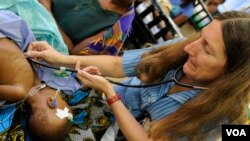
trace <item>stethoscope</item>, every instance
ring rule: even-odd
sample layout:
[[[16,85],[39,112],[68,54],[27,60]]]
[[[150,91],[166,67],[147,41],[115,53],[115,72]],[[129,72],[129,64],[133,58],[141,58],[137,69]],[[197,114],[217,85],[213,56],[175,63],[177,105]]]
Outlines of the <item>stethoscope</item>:
[[[132,85],[121,83],[105,78],[108,81],[113,84],[119,85],[120,86],[136,88],[143,88],[156,86],[165,84],[171,82],[173,82],[178,85],[184,87],[192,88],[195,89],[206,90],[209,88],[205,87],[196,86],[188,84],[187,84],[180,82],[176,79],[177,72],[182,68],[180,67],[175,70],[175,71],[172,78],[168,80],[156,83],[143,85]],[[57,70],[66,71],[72,72],[72,73],[76,74],[77,72],[77,70],[66,67],[57,67],[50,65],[42,63],[31,58],[26,58],[30,61],[36,64],[49,68]],[[3,120],[1,121],[0,119],[0,124],[1,124],[10,118],[10,116],[23,104],[26,99],[28,95],[26,97],[18,102],[6,105],[4,105],[0,106],[0,109],[7,108],[5,107],[15,106],[19,104],[21,104],[14,110]],[[76,76],[74,76],[79,83],[81,83]],[[43,88],[42,86],[41,88]]]
[[[177,72],[183,67],[180,67],[176,69],[174,73],[172,78],[168,80],[164,81],[151,84],[139,85],[134,85],[126,84],[118,82],[105,78],[108,81],[113,84],[114,84],[125,87],[140,88],[151,87],[165,84],[171,82],[173,82],[178,85],[184,87],[192,88],[194,89],[207,90],[208,88],[206,87],[196,86],[184,83],[181,82],[176,79]],[[58,67],[52,66],[48,64],[45,64],[28,57],[27,59],[32,62],[39,65],[49,68],[56,69],[54,70],[68,71],[73,73],[77,73],[77,70],[66,67]],[[77,77],[76,78],[77,80]]]

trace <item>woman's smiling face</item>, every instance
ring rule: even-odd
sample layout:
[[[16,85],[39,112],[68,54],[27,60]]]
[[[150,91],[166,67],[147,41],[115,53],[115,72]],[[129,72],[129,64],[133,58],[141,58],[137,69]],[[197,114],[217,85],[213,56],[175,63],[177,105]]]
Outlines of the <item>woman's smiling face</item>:
[[[189,56],[189,57],[186,63],[184,64],[183,69],[184,72],[189,79],[194,81],[197,82],[204,83],[215,80],[224,74],[225,67],[227,58],[226,55],[225,47],[222,34],[221,23],[220,21],[215,20],[201,30],[201,36],[195,41],[184,47],[185,52],[187,52]]]

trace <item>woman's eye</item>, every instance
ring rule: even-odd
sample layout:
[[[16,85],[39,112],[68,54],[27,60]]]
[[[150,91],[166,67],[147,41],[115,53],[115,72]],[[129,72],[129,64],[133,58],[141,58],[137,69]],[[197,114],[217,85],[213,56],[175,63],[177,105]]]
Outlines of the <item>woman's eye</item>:
[[[205,42],[204,47],[204,49],[206,53],[210,54],[209,49],[208,51],[208,46]]]

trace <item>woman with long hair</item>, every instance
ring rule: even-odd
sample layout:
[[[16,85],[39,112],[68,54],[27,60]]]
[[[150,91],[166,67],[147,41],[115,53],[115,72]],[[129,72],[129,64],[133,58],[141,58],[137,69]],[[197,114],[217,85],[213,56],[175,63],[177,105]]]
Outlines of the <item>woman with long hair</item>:
[[[78,71],[78,77],[86,87],[91,87],[103,91],[107,98],[107,102],[112,108],[118,124],[125,137],[129,140],[177,140],[181,139],[188,140],[203,140],[215,138],[219,135],[222,124],[245,124],[247,121],[247,108],[249,103],[250,83],[250,53],[249,49],[250,39],[249,35],[250,15],[243,12],[232,11],[220,14],[207,26],[202,29],[200,37],[190,40],[186,40],[157,49],[153,47],[151,48],[128,51],[123,54],[123,57],[105,56],[68,56],[60,54],[47,44],[36,42],[31,44],[27,53],[28,57],[36,57],[44,59],[48,62],[62,64],[75,64]],[[123,83],[145,85],[156,83],[160,81],[168,81],[168,83],[156,86],[144,88],[130,88],[117,86],[114,90],[108,81],[101,76],[96,75],[92,75],[80,69],[80,65],[84,67],[91,65],[98,67],[103,76],[118,77],[131,77]],[[153,122],[146,131],[137,121],[134,117],[137,117],[147,112],[150,118]]]

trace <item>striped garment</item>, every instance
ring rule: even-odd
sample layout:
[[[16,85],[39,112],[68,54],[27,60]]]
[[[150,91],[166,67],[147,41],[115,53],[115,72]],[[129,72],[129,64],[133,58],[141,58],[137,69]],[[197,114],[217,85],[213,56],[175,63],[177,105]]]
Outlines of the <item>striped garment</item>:
[[[165,95],[174,84],[174,81],[166,84],[158,86],[151,87],[145,88],[132,88],[117,86],[115,86],[115,91],[120,94],[121,94],[123,102],[130,111],[136,117],[140,116],[145,111],[150,114],[152,120],[157,120],[161,119],[175,111],[183,104],[192,98],[198,95],[200,90],[194,90],[196,89],[176,93],[169,95]],[[140,57],[143,53],[154,49],[163,45],[157,45],[150,48],[136,50],[132,50],[124,52],[123,58],[123,68],[127,76],[131,78],[127,79],[122,83],[138,85],[139,84],[144,84],[140,80],[131,76],[135,76],[135,67],[140,61]],[[164,80],[168,80],[172,77],[175,70],[171,70],[166,73]],[[168,41],[164,42],[165,45],[177,42],[183,39],[175,39]],[[181,71],[177,73],[177,79],[180,79],[184,72]]]

